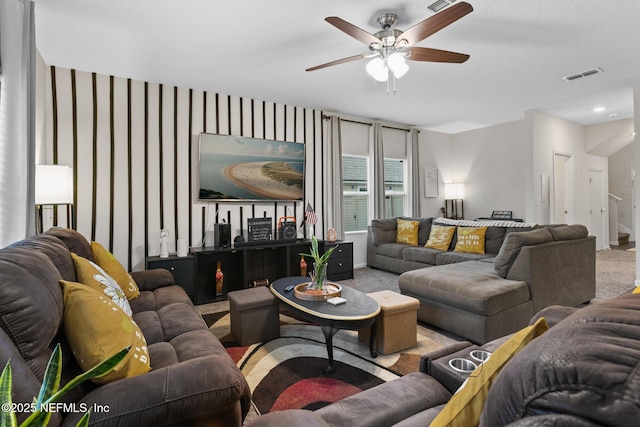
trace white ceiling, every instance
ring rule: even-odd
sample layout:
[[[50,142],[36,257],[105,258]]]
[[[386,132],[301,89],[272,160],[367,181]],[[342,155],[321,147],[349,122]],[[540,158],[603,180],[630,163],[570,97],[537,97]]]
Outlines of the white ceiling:
[[[471,54],[471,58],[464,64],[409,62],[411,69],[397,84],[397,94],[386,95],[386,84],[373,81],[364,71],[365,59],[307,73],[305,68],[368,51],[367,47],[324,21],[326,16],[338,16],[374,34],[378,29],[375,21],[380,12],[393,11],[400,16],[396,27],[403,30],[434,14],[426,8],[435,0],[326,0],[319,2],[295,0],[244,0],[222,1],[199,0],[36,0],[36,44],[46,64],[158,83],[222,93],[405,124],[450,133],[521,119],[527,110],[539,110],[587,125],[596,123],[633,116],[633,87],[640,87],[640,0],[597,1],[593,0],[469,0],[475,11],[417,45]],[[596,67],[604,69],[603,73],[568,83],[562,77]],[[593,113],[591,108],[600,105],[607,109],[601,113]]]

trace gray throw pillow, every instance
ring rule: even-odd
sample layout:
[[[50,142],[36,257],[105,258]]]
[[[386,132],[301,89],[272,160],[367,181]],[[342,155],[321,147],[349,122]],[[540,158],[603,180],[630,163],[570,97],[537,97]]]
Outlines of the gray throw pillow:
[[[550,228],[548,229],[552,236],[554,240],[558,241],[565,240],[572,240],[587,237],[588,235],[588,230],[584,225],[578,224],[568,225]]]

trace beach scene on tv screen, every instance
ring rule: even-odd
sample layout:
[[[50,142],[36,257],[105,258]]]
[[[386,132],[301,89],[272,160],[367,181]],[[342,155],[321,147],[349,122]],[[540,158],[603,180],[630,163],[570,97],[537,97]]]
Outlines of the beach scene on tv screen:
[[[304,145],[290,142],[265,140],[245,137],[209,134],[201,134],[200,145],[199,199],[234,200],[301,200],[303,196],[304,180]]]

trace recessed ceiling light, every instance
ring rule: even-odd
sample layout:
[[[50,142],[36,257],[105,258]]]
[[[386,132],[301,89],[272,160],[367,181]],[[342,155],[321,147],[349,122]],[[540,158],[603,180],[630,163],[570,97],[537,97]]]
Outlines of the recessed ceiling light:
[[[595,113],[599,113],[605,111],[605,107],[601,106],[597,106],[599,107],[594,107],[592,111]]]

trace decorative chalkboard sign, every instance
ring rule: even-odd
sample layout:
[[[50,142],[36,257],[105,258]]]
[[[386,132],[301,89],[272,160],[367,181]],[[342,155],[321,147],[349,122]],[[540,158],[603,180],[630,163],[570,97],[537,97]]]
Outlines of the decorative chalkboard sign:
[[[247,218],[248,230],[248,241],[258,241],[273,240],[273,231],[272,218]]]

